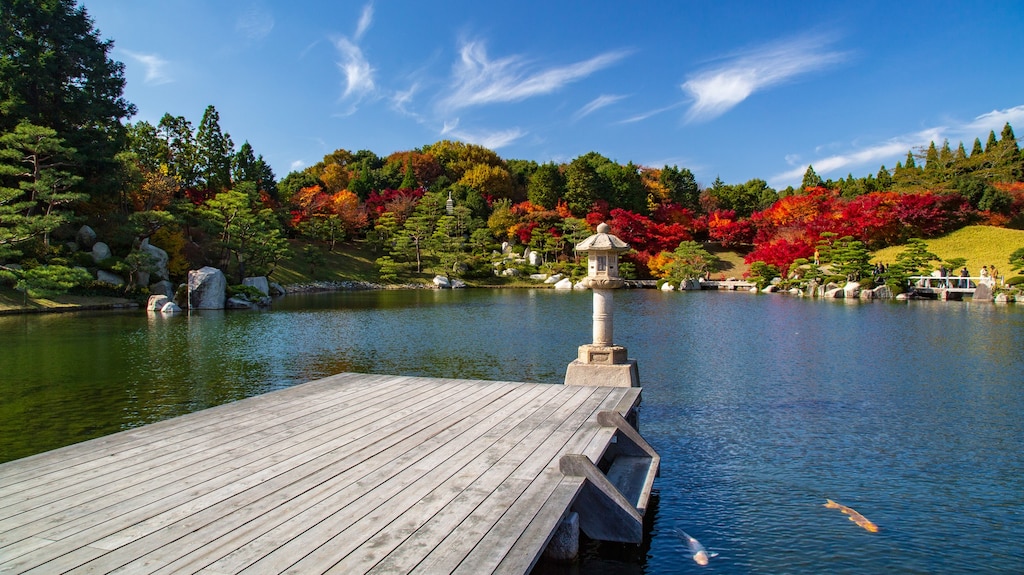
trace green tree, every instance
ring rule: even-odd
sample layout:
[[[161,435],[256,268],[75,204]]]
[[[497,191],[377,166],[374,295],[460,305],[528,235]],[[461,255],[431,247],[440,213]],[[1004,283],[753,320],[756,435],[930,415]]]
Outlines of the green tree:
[[[201,183],[200,165],[198,147],[191,123],[184,117],[165,114],[161,119],[157,127],[157,133],[163,138],[168,155],[166,159],[169,174],[176,180],[182,189],[197,189]]]
[[[124,82],[124,65],[107,57],[114,43],[101,40],[84,8],[74,0],[3,0],[0,4],[0,133],[10,132],[21,122],[52,129],[67,148],[76,150],[78,158],[71,173],[82,178],[81,190],[95,200],[114,195],[118,188],[116,154],[124,148],[125,130],[121,122],[135,113],[135,108],[123,98]]]
[[[669,196],[672,201],[695,212],[699,210],[699,200],[700,190],[693,173],[687,168],[680,169],[674,165],[670,167],[666,165],[662,170],[659,177],[659,181],[669,192]]]
[[[198,169],[206,188],[212,191],[217,192],[228,189],[231,185],[232,157],[235,155],[230,135],[223,133],[219,124],[219,114],[213,105],[209,105],[205,111],[196,132],[196,145],[198,165]]]
[[[701,244],[691,241],[683,241],[673,250],[667,270],[667,277],[670,281],[677,282],[694,279],[701,277],[710,277],[710,273],[718,266],[719,259],[705,250]]]
[[[565,178],[558,165],[551,163],[546,163],[537,167],[536,171],[530,176],[527,186],[527,198],[532,204],[553,210],[565,194],[566,190]]]
[[[864,243],[848,235],[835,241],[831,247],[830,254],[831,269],[834,274],[845,276],[848,281],[856,281],[864,277],[869,277],[872,269],[870,261],[871,257]]]
[[[70,220],[71,215],[63,209],[72,203],[86,199],[87,195],[75,190],[83,178],[73,174],[75,150],[67,146],[54,129],[21,122],[13,131],[0,135],[0,257],[5,248],[10,256],[18,252],[12,247],[41,234],[47,246],[50,231]]]
[[[282,233],[277,219],[271,209],[254,206],[247,190],[232,189],[218,194],[199,207],[199,213],[217,236],[221,251],[221,265],[227,265],[233,256],[240,281],[251,274],[270,275],[278,260],[288,253],[288,244]]]
[[[1013,271],[1019,271],[1024,270],[1024,246],[1016,250],[1010,255],[1009,259],[1009,263]]]
[[[801,187],[802,190],[817,187],[822,185],[822,180],[815,171],[812,165],[808,165],[802,180]]]

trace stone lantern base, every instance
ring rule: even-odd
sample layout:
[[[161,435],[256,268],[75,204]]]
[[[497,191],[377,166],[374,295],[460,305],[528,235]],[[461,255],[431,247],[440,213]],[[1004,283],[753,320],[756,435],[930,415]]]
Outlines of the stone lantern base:
[[[619,346],[584,345],[579,347],[578,358],[568,365],[564,385],[591,386],[632,387],[639,387],[639,378],[636,360],[628,359],[626,348]]]

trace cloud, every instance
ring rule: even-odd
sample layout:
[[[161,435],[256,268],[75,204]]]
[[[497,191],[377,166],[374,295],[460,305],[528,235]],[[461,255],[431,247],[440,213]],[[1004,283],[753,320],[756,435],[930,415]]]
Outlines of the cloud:
[[[577,63],[538,70],[531,70],[528,63],[518,56],[512,56],[496,60],[489,59],[483,44],[478,42],[468,42],[460,49],[460,60],[454,67],[451,94],[442,100],[441,107],[446,110],[453,110],[496,103],[514,102],[556,91],[568,84],[584,78],[619,61],[625,56],[625,52],[608,52]]]
[[[596,98],[584,106],[573,115],[573,120],[578,120],[600,109],[610,105],[627,97],[623,95],[601,95]]]
[[[360,17],[354,37],[356,41],[360,40],[366,31],[372,23],[373,15],[373,3],[365,5]]]
[[[253,5],[238,18],[235,25],[236,31],[246,38],[253,41],[260,40],[269,35],[275,25],[275,21],[270,12],[260,6]]]
[[[367,95],[375,91],[374,69],[364,55],[361,48],[356,43],[363,35],[372,23],[373,11],[372,4],[367,4],[363,9],[354,36],[354,41],[344,37],[337,38],[334,42],[335,46],[339,53],[340,60],[337,64],[344,77],[345,87],[341,98],[353,100],[357,102]]]
[[[512,129],[486,132],[469,132],[458,129],[459,119],[449,122],[445,121],[441,133],[442,136],[449,135],[465,142],[475,144],[492,150],[496,150],[505,147],[526,135],[527,134],[517,127]]]
[[[770,182],[775,186],[792,184],[801,180],[808,166],[812,164],[819,175],[840,174],[854,167],[889,164],[890,169],[894,166],[896,161],[902,161],[908,152],[918,148],[925,148],[932,142],[939,144],[946,140],[955,141],[972,140],[979,137],[984,141],[988,131],[995,131],[997,136],[1006,123],[1024,123],[1024,104],[1001,110],[996,110],[977,116],[968,122],[951,122],[950,125],[933,127],[909,134],[894,137],[871,146],[820,158],[808,164],[802,164],[771,178]],[[795,165],[793,160],[799,156],[788,154],[785,158],[790,165]]]
[[[771,178],[772,185],[790,185],[801,180],[809,165],[813,165],[816,173],[820,175],[838,173],[851,167],[874,164],[881,165],[901,157],[914,148],[924,146],[933,141],[942,141],[942,135],[946,128],[936,127],[905,135],[895,137],[868,147],[841,154],[837,154],[817,159],[809,164],[802,164]]]
[[[684,102],[677,102],[677,103],[653,110],[632,116],[618,122],[618,124],[626,124],[639,122],[673,109],[674,109],[686,103]]]
[[[290,171],[296,171],[301,169],[307,164],[302,160],[296,160],[291,162],[290,167]]]
[[[960,131],[962,135],[975,135],[972,137],[981,137],[984,143],[986,132],[994,131],[998,136],[1006,123],[1015,124],[1019,125],[1024,123],[1024,105],[1020,105],[1015,107],[1003,110],[996,110],[978,116],[972,121],[964,125]]]
[[[121,50],[128,56],[137,62],[143,65],[146,71],[143,82],[148,85],[161,85],[173,82],[173,79],[168,75],[167,70],[169,62],[155,54],[148,54],[138,53],[127,50]]]
[[[373,75],[374,70],[364,56],[360,48],[345,38],[339,38],[335,40],[335,45],[342,59],[338,63],[338,67],[342,71],[345,81],[345,89],[342,98],[360,97],[374,90],[375,84]]]
[[[682,84],[682,89],[692,97],[693,101],[686,115],[688,122],[711,120],[725,113],[758,91],[774,86],[797,76],[825,68],[843,61],[848,57],[846,53],[824,50],[827,40],[820,37],[807,37],[765,46],[736,56],[721,65],[697,73]]]

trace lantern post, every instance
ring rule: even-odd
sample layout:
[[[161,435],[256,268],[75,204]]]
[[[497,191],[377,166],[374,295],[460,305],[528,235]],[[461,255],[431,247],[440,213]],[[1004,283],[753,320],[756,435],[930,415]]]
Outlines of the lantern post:
[[[583,345],[578,348],[578,357],[567,366],[565,385],[582,385],[628,387],[639,387],[639,379],[636,361],[628,358],[626,348],[615,344],[613,339],[614,325],[614,290],[623,286],[624,282],[618,275],[618,254],[629,250],[629,245],[610,233],[610,228],[605,222],[596,227],[598,232],[576,245],[577,252],[586,252],[588,261],[586,284],[593,292],[593,340],[591,344]]]

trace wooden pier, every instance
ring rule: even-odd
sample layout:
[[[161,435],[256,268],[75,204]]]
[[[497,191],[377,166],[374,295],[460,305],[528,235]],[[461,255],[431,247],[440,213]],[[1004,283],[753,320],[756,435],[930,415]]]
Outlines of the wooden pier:
[[[636,540],[658,464],[657,455],[624,419],[639,402],[640,388],[590,387],[355,374],[339,375],[111,435],[0,465],[0,573],[340,573],[528,573],[564,517],[575,509],[585,532],[623,541]]]

